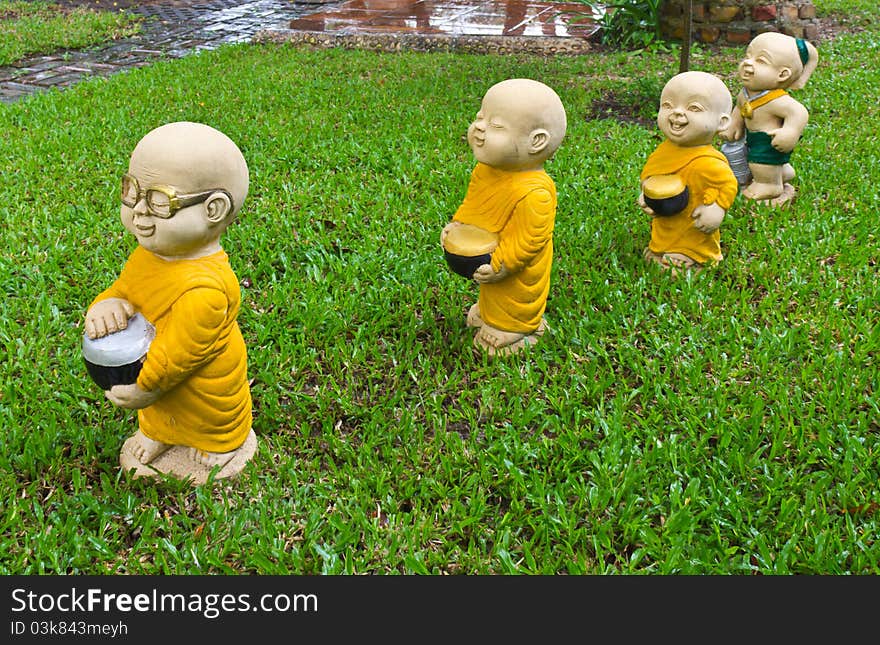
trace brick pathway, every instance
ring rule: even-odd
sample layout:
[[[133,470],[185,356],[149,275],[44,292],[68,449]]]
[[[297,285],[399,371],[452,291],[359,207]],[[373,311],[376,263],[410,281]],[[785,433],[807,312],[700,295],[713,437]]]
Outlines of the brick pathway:
[[[223,44],[248,41],[261,29],[287,28],[291,20],[322,8],[320,4],[293,3],[282,0],[212,0],[189,2],[174,0],[163,2],[129,2],[97,3],[56,0],[56,4],[69,5],[83,4],[100,8],[122,9],[145,17],[141,32],[133,37],[112,42],[96,49],[62,51],[49,55],[30,57],[7,67],[0,67],[0,102],[11,102],[28,95],[54,87],[65,87],[90,76],[104,76],[128,69],[149,64],[158,57],[178,58],[195,51],[213,49]]]

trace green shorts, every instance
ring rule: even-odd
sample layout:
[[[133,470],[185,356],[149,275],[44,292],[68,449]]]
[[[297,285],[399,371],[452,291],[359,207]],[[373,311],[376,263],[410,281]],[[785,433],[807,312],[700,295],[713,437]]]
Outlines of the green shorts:
[[[748,162],[753,163],[771,165],[783,165],[789,162],[791,153],[782,153],[773,148],[771,144],[771,138],[767,133],[760,131],[747,131],[746,133],[748,152]]]

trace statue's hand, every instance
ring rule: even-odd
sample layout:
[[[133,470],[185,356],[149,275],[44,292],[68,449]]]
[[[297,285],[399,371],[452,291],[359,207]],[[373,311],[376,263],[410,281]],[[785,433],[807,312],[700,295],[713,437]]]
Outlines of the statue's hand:
[[[157,389],[149,392],[141,389],[136,383],[125,385],[115,385],[109,390],[105,391],[106,398],[119,407],[127,409],[140,409],[148,407],[157,401],[161,396],[161,390]]]
[[[726,211],[716,203],[710,204],[702,204],[695,207],[692,216],[695,228],[704,233],[711,233],[719,228],[725,215]]]
[[[739,123],[732,123],[728,128],[718,133],[720,138],[726,141],[739,141],[744,135],[743,125]]]
[[[511,274],[502,263],[498,272],[494,271],[491,265],[487,263],[479,266],[473,274],[473,278],[476,282],[481,284],[498,282],[509,276]]]
[[[455,221],[451,221],[442,229],[440,237],[441,246],[445,248],[445,242],[446,238],[451,230],[456,227],[461,226],[461,222]]]
[[[639,206],[644,213],[652,217],[656,215],[655,211],[649,206],[646,204],[643,192],[640,192],[639,196],[637,201]]]
[[[771,144],[773,148],[782,153],[788,153],[793,151],[800,137],[799,132],[784,128],[779,128],[774,130],[768,130],[767,133],[771,138]]]
[[[89,338],[93,339],[117,332],[126,328],[130,317],[135,313],[134,307],[126,300],[119,298],[108,298],[94,304],[86,313],[85,324],[85,331]]]

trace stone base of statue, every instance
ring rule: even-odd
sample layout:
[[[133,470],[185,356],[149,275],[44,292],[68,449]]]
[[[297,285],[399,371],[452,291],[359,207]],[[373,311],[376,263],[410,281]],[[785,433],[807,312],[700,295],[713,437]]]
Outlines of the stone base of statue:
[[[155,478],[167,475],[183,480],[190,480],[195,485],[205,484],[212,472],[216,470],[214,480],[230,478],[239,474],[254,455],[257,447],[257,437],[252,428],[244,443],[231,454],[231,459],[219,467],[208,467],[193,461],[191,454],[191,448],[186,446],[173,446],[153,459],[149,464],[142,464],[132,453],[132,445],[137,439],[137,433],[125,441],[120,452],[120,466],[125,471],[133,471],[133,477],[151,477]]]

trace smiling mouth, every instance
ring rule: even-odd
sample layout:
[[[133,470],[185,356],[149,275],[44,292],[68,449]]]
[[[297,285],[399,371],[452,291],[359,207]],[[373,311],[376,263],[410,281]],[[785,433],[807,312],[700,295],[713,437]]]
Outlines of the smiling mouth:
[[[680,133],[684,131],[686,127],[687,123],[678,123],[670,122],[670,130],[674,133]]]
[[[156,226],[149,226],[145,227],[139,226],[135,226],[138,236],[143,237],[150,237],[154,234]]]

